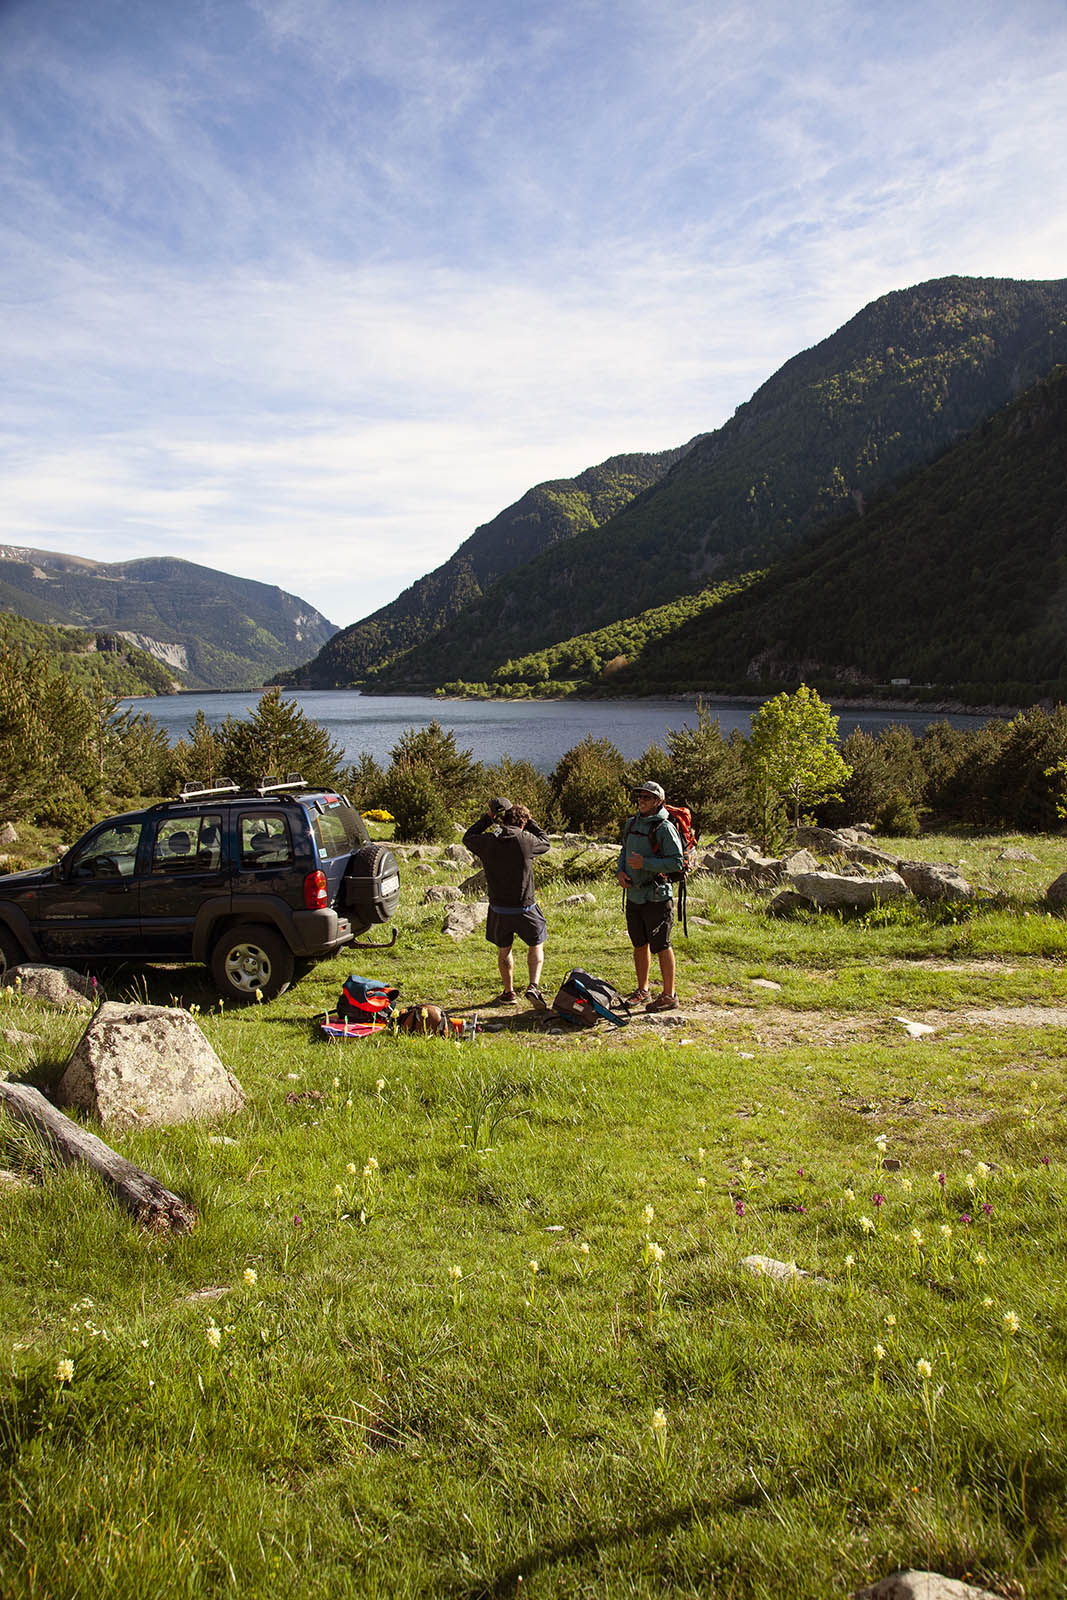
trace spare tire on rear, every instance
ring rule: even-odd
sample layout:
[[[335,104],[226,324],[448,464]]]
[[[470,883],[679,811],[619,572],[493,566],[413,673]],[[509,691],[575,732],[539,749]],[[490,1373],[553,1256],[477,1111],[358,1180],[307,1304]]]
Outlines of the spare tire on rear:
[[[389,920],[394,914],[399,900],[400,884],[398,863],[391,849],[385,844],[372,842],[353,852],[343,882],[343,909],[350,919],[356,936],[373,926]]]

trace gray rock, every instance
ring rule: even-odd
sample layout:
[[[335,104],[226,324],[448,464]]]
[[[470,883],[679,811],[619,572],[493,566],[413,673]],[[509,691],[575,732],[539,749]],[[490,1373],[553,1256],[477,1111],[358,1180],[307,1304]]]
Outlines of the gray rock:
[[[930,1571],[902,1569],[855,1593],[853,1600],[998,1600],[992,1592]]]
[[[720,848],[706,852],[701,858],[698,866],[703,870],[714,875],[721,874],[727,870],[739,867],[743,864],[745,858],[739,850]]]
[[[18,987],[22,996],[65,1009],[92,1011],[96,989],[95,980],[65,967],[57,967],[34,964],[22,964],[10,970],[7,981],[9,986]]]
[[[843,852],[847,860],[855,864],[866,867],[897,869],[897,858],[870,845],[848,845]]]
[[[780,916],[787,916],[803,911],[815,911],[819,908],[813,900],[791,888],[787,888],[780,891],[767,906],[767,915]]]
[[[953,864],[943,862],[899,861],[897,871],[916,898],[927,901],[937,902],[974,900],[975,896],[973,888]]]
[[[411,864],[410,869],[412,873],[426,875],[431,875],[434,871],[434,866],[429,863],[420,861]]]
[[[450,906],[442,925],[441,932],[456,941],[469,937],[483,923],[488,910],[488,902],[465,902]]]
[[[819,870],[819,861],[809,849],[798,849],[787,856],[782,860],[783,876],[791,879],[801,873]]]
[[[476,896],[480,899],[485,898],[488,892],[488,885],[484,870],[480,869],[464,880],[459,887],[463,896],[467,897]]]
[[[775,981],[762,978],[749,979],[750,986],[757,987],[771,991],[781,991],[782,985]]]
[[[425,890],[422,899],[422,904],[447,903],[455,903],[463,900],[463,890],[455,885],[432,885]]]
[[[91,1111],[107,1126],[167,1125],[231,1114],[242,1108],[246,1098],[236,1078],[225,1068],[191,1014],[179,1008],[109,1002],[99,1008],[73,1052],[58,1087],[57,1102]]]
[[[755,1254],[742,1258],[740,1266],[757,1277],[768,1277],[777,1281],[793,1281],[810,1277],[809,1272],[798,1268],[795,1262],[785,1262],[763,1255]]]
[[[997,860],[1003,860],[1021,862],[1037,862],[1039,858],[1023,847],[1007,847],[998,855]],[[3,838],[0,833],[0,843],[7,842]]]
[[[4,1169],[0,1169],[0,1193],[6,1192],[12,1192],[30,1187],[26,1180],[18,1173]]]
[[[451,843],[444,848],[443,854],[445,859],[467,866],[471,865],[475,858],[461,843]]]
[[[565,898],[559,903],[562,906],[595,906],[596,902],[596,896],[588,891],[584,893],[576,893]]]
[[[896,873],[891,872],[870,876],[849,876],[829,871],[819,871],[812,873],[799,874],[791,881],[794,891],[812,901],[821,909],[847,909],[868,910],[879,904],[889,903],[907,897],[908,889],[902,877]]]
[[[1067,873],[1063,873],[1047,888],[1045,897],[1047,903],[1052,909],[1061,910],[1067,905]]]
[[[796,847],[813,849],[819,854],[824,856],[842,854],[850,847],[854,847],[869,842],[867,836],[850,827],[845,827],[837,830],[813,826],[798,828],[795,832]]]
[[[784,874],[782,859],[762,856],[753,851],[748,853],[742,863],[730,875],[736,884],[745,887],[761,887],[777,885],[781,880]]]
[[[18,842],[18,834],[13,824],[9,821],[0,825],[0,845],[4,846],[14,844]]]

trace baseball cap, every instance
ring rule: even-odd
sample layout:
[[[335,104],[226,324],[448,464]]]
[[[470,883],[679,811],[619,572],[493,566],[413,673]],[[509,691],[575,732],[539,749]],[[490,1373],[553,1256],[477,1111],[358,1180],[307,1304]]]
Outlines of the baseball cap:
[[[506,797],[500,796],[490,799],[488,809],[492,815],[502,814],[512,809],[512,801]]]
[[[650,795],[662,802],[665,798],[665,791],[659,784],[653,781],[644,781],[635,786],[631,792],[635,796],[642,794]]]

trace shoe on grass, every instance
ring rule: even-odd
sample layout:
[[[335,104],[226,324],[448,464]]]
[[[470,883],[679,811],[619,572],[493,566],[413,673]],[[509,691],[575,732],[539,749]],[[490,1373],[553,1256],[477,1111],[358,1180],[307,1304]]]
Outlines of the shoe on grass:
[[[525,991],[525,997],[535,1009],[543,1011],[548,1011],[548,1004],[543,995],[541,990],[537,984],[530,984]]]
[[[629,1005],[650,1001],[651,995],[650,989],[639,987],[632,991],[629,995],[625,997],[625,1003]]]
[[[514,990],[506,990],[488,1003],[492,1007],[510,1005],[516,1005],[518,1002],[518,996]]]
[[[661,993],[644,1006],[645,1011],[652,1013],[677,1009],[680,1003],[676,994]]]

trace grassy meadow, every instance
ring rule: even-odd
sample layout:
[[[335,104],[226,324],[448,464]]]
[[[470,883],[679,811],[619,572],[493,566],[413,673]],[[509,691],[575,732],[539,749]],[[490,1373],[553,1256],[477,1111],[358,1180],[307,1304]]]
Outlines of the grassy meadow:
[[[1067,924],[1042,910],[1042,890],[1063,870],[1063,839],[956,836],[878,843],[906,855],[958,861],[989,902],[950,914],[910,907],[858,919],[768,920],[764,897],[698,878],[690,890],[688,939],[676,937],[681,1012],[574,1035],[529,1011],[485,1012],[500,983],[482,931],[457,945],[440,933],[445,906],[421,904],[423,890],[468,872],[440,859],[407,862],[396,947],[342,954],[267,1006],[223,1011],[199,969],[155,969],[111,979],[109,996],[198,1006],[204,1032],[249,1095],[246,1111],[224,1123],[109,1135],[109,1142],[201,1210],[192,1235],[154,1238],[129,1221],[89,1173],[62,1169],[11,1123],[0,1163],[28,1180],[0,1188],[3,1319],[0,1388],[0,1595],[32,1597],[665,1596],[816,1600],[847,1595],[902,1565],[940,1570],[1015,1600],[1061,1597],[1067,1545]],[[549,930],[546,994],[574,964],[631,987],[619,892],[596,852],[555,846],[538,874]],[[491,1023],[476,1039],[326,1040],[317,1026],[350,970],[399,984],[402,1002],[434,1001]],[[41,1086],[55,1082],[86,1021],[0,995],[0,1069]],[[783,1280],[741,1266],[749,1255],[797,1265]],[[1003,859],[1005,845],[1025,846],[1036,861]],[[934,1030],[911,1038],[899,1017]],[[559,905],[588,890],[596,905]]]

